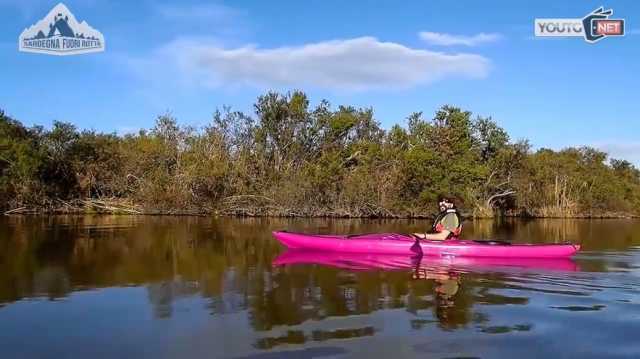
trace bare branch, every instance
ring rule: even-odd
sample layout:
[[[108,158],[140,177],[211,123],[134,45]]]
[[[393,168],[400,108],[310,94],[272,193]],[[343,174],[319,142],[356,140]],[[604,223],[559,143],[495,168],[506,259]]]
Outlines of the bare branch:
[[[489,197],[486,202],[487,207],[491,207],[492,205],[492,203],[495,199],[511,195],[516,193],[516,191],[514,190],[508,190],[503,192],[495,194]]]

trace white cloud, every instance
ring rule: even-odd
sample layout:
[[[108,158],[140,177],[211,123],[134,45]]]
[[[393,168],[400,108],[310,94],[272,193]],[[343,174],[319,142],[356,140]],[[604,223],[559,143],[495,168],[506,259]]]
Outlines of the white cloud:
[[[196,4],[187,4],[181,3],[177,4],[153,3],[151,6],[151,13],[155,16],[149,16],[149,19],[156,21],[160,20],[162,22],[150,25],[150,28],[159,27],[166,31],[173,31],[181,36],[215,36],[220,39],[224,39],[226,43],[236,43],[246,37],[253,32],[253,25],[249,22],[247,14],[245,10],[216,3]]]
[[[431,45],[448,46],[462,45],[463,46],[477,46],[483,44],[496,42],[502,39],[502,35],[497,33],[481,33],[471,36],[432,32],[420,32],[419,35],[421,39]]]
[[[131,134],[131,135],[136,134],[141,130],[140,128],[128,126],[118,126],[116,129],[116,131],[117,135],[121,136],[125,136]]]
[[[610,158],[621,159],[626,160],[632,163],[636,166],[640,168],[640,142],[626,142],[616,141],[618,142],[600,143],[593,146],[598,148],[608,153]]]
[[[483,78],[489,73],[490,60],[477,54],[451,54],[411,48],[397,43],[380,41],[372,37],[361,37],[352,39],[327,41],[295,46],[264,49],[251,45],[234,48],[226,48],[220,45],[195,39],[186,39],[174,41],[161,49],[153,58],[171,59],[184,77],[182,81],[195,81],[208,86],[228,86],[247,85],[259,87],[305,86],[337,90],[365,90],[379,88],[405,88],[433,82],[449,76],[459,76],[471,78]],[[166,70],[166,63],[160,65]]]

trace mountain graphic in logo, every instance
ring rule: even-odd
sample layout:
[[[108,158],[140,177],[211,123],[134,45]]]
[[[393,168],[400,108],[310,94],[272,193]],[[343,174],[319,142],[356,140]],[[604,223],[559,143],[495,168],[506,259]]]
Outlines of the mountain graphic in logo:
[[[88,25],[86,21],[78,22],[75,17],[64,4],[59,3],[41,20],[34,25],[26,29],[20,34],[19,41],[19,50],[25,52],[41,53],[55,55],[70,55],[105,51],[105,46],[104,37],[100,32]]]

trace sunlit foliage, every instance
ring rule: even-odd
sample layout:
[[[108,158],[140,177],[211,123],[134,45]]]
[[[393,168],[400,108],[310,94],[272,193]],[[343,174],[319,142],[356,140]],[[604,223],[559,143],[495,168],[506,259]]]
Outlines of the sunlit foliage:
[[[434,213],[434,199],[442,193],[458,196],[465,214],[491,216],[498,214],[540,216],[608,216],[640,213],[640,172],[630,162],[613,159],[607,163],[607,153],[588,147],[533,151],[526,140],[515,141],[490,118],[473,117],[472,113],[446,104],[430,118],[419,112],[409,115],[404,124],[384,130],[375,118],[373,109],[344,106],[333,107],[325,100],[312,107],[306,93],[295,91],[287,94],[271,92],[259,97],[254,106],[254,114],[237,113],[226,107],[214,113],[210,124],[202,128],[182,127],[170,113],[158,117],[154,128],[123,136],[79,130],[69,123],[55,122],[51,129],[28,128],[0,111],[0,208],[15,213],[30,211],[99,211],[133,213],[208,213],[250,215],[317,216],[426,216]]]

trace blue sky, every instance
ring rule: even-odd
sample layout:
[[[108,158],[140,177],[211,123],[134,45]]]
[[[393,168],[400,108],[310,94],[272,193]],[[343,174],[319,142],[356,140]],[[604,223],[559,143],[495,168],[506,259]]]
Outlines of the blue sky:
[[[609,151],[613,156],[640,164],[640,90],[640,3],[636,1],[539,1],[528,3],[508,1],[373,1],[136,1],[63,1],[79,21],[84,20],[104,34],[107,50],[102,53],[61,57],[17,52],[17,38],[21,31],[44,17],[59,1],[0,0],[0,11],[3,15],[0,36],[0,73],[3,79],[0,108],[25,123],[48,126],[55,120],[69,121],[81,128],[122,132],[151,127],[157,115],[170,111],[184,124],[205,125],[215,109],[227,104],[238,110],[249,111],[256,97],[270,89],[285,91],[298,88],[306,91],[314,103],[326,97],[331,103],[373,107],[377,118],[385,127],[404,122],[408,113],[422,110],[428,117],[442,104],[452,104],[484,116],[491,116],[516,139],[528,138],[535,147],[559,148],[576,145],[592,145]],[[580,18],[601,5],[614,10],[613,18],[625,18],[627,35],[590,44],[578,38],[547,39],[533,38],[534,18]]]

